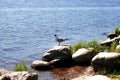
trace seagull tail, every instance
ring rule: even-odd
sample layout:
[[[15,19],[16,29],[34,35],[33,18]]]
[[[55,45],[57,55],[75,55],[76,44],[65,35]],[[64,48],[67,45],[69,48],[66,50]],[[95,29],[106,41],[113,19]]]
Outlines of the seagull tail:
[[[68,39],[63,39],[66,40],[71,40],[67,38]]]

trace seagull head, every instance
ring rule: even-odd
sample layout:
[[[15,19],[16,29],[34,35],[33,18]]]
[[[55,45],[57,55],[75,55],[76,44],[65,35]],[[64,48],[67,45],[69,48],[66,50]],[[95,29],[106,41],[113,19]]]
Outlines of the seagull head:
[[[53,36],[58,36],[56,34]]]

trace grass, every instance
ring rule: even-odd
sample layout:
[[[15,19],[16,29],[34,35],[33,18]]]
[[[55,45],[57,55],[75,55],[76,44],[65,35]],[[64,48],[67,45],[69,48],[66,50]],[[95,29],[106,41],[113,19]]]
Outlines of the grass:
[[[107,50],[110,52],[116,52],[116,48],[118,44],[118,43],[119,42],[116,41],[112,42],[109,49]]]
[[[113,73],[111,74],[107,74],[107,76],[113,79],[116,78],[116,80],[120,79],[120,74],[117,74]]]
[[[120,49],[116,49],[115,52],[120,53]]]
[[[14,67],[14,71],[27,71],[27,69],[26,60],[23,61],[25,62],[18,64],[17,63]]]
[[[95,50],[95,54],[99,52],[101,52],[105,50],[105,47],[100,45],[98,41],[94,39],[89,41],[88,42],[84,41],[81,40],[72,45],[71,46],[71,50],[72,54],[76,52],[78,49],[83,48],[90,49],[88,48],[93,48]]]
[[[90,48],[94,48],[95,52],[99,53],[97,52],[103,52],[105,49],[105,47],[100,45],[98,41],[93,39],[94,40],[91,40],[87,43]]]
[[[103,69],[99,69],[97,73],[101,75],[105,75],[113,79],[116,78],[116,79],[120,79],[120,71],[113,69],[101,68]]]
[[[113,32],[114,33],[120,35],[120,27],[116,27]]]
[[[114,43],[113,41],[109,47],[108,49],[107,47],[107,51],[110,52],[115,52],[120,53],[120,49],[116,49],[117,45],[118,47],[119,42],[117,41],[114,41]]]
[[[76,44],[71,45],[71,52],[73,53],[77,51],[78,49],[83,48],[88,48],[87,42],[81,40],[75,43]]]

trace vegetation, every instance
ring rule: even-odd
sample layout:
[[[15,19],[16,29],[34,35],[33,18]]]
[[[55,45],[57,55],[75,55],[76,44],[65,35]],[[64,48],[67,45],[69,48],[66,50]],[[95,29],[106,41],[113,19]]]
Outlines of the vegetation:
[[[116,52],[116,48],[118,44],[118,43],[119,42],[115,41],[113,42],[112,42],[108,50],[110,52]]]
[[[73,53],[77,51],[78,49],[83,48],[90,49],[88,48],[93,48],[95,51],[95,53],[101,52],[105,50],[105,47],[100,45],[98,41],[96,40],[91,40],[87,42],[85,41],[79,40],[81,41],[79,41],[71,46],[71,52]]]
[[[75,43],[76,44],[71,45],[71,52],[73,53],[77,51],[78,49],[83,48],[88,48],[88,46],[86,42],[81,40]]]
[[[116,49],[115,52],[120,53],[120,49]]]
[[[114,33],[120,35],[120,27],[116,27],[113,32]]]
[[[100,43],[96,40],[91,40],[87,43],[89,47],[90,48],[94,48],[95,52],[98,53],[99,52],[103,52],[105,49],[105,47],[100,45]]]
[[[102,69],[99,69],[97,73],[102,75],[106,75],[111,78],[120,78],[120,71],[119,71],[115,69],[104,68],[100,68]]]
[[[117,45],[118,47],[119,42],[118,41],[114,41],[114,43],[113,41],[109,47],[106,47],[108,52],[115,52],[120,53],[120,49],[116,49]]]
[[[27,69],[26,60],[23,61],[25,62],[18,64],[17,63],[14,67],[14,71],[27,71]]]

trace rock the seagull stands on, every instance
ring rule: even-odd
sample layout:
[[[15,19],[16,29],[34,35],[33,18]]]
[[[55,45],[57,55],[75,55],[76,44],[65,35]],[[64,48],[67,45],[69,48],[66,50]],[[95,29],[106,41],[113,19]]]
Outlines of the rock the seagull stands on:
[[[60,43],[64,41],[65,41],[70,39],[64,39],[58,38],[58,36],[56,34],[54,35],[57,42],[58,42],[58,46],[60,46]]]

